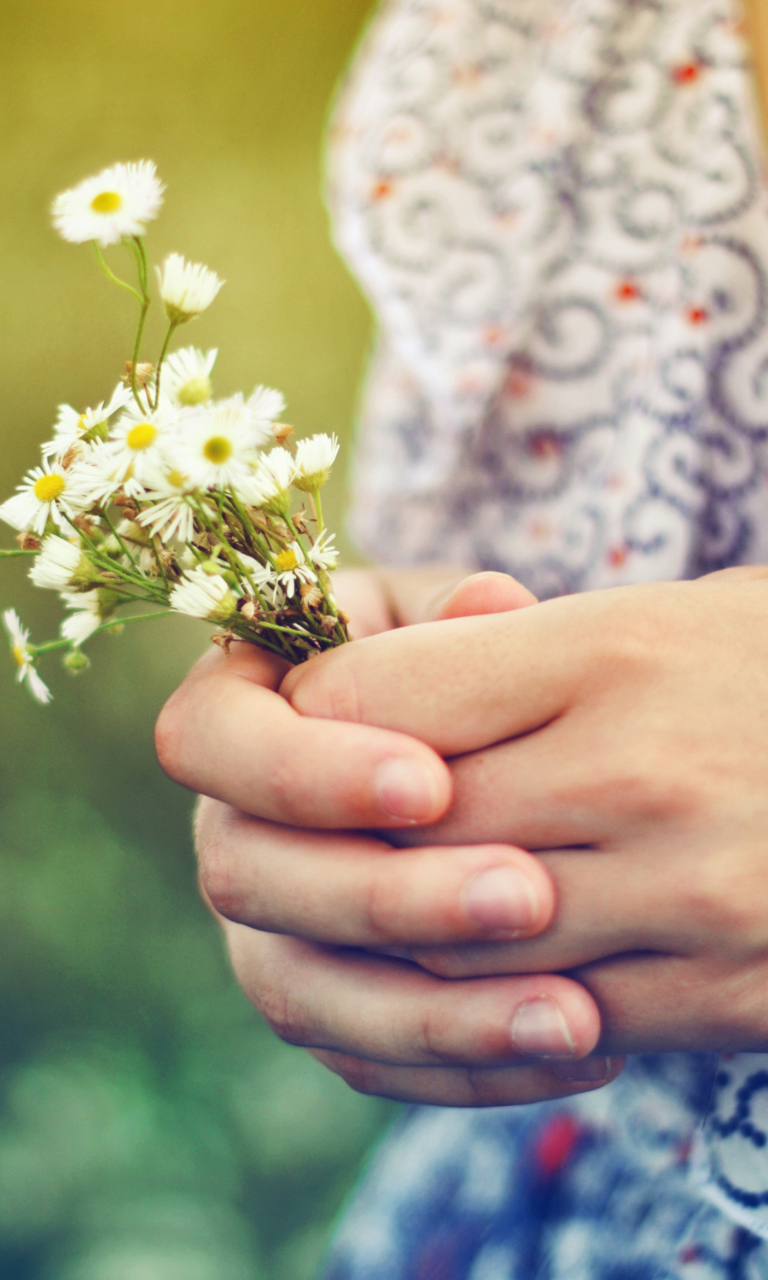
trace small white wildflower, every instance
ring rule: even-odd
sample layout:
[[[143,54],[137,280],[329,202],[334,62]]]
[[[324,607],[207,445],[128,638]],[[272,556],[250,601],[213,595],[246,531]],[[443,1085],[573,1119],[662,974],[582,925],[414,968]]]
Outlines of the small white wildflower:
[[[101,624],[104,618],[112,609],[103,610],[99,590],[95,589],[88,592],[80,593],[62,592],[61,598],[66,607],[74,612],[61,623],[60,633],[62,637],[70,641],[76,647],[84,643]]]
[[[15,610],[11,609],[3,612],[3,622],[11,642],[11,653],[18,665],[17,682],[25,681],[33,697],[42,704],[46,704],[50,701],[51,693],[36,671],[34,664],[34,656],[28,645],[29,631],[23,627]]]
[[[61,464],[44,461],[43,467],[33,468],[18,487],[18,493],[0,506],[0,517],[17,530],[29,530],[41,536],[44,532],[49,518],[60,527],[66,523],[65,518],[85,508],[87,496],[84,492],[78,476],[71,469],[65,471]]]
[[[43,458],[55,456],[59,461],[79,446],[107,438],[110,418],[127,404],[131,397],[131,390],[119,383],[107,405],[102,403],[81,413],[69,405],[63,404],[59,406],[54,430],[55,434],[53,439],[42,446]]]
[[[177,539],[183,543],[188,543],[194,534],[194,507],[189,499],[196,489],[181,472],[172,468],[163,467],[149,471],[145,477],[140,499],[151,504],[141,511],[137,518],[139,524],[146,527],[152,536],[158,536],[165,542]]]
[[[317,538],[310,549],[309,558],[314,565],[325,571],[334,570],[338,565],[338,553],[333,543],[333,534],[328,530],[324,530]]]
[[[52,533],[44,539],[39,553],[35,558],[29,574],[30,579],[36,586],[61,591],[71,586],[79,576],[85,581],[93,577],[93,569],[89,560],[83,553],[79,545]]]
[[[199,568],[185,571],[182,581],[175,586],[171,593],[169,603],[174,610],[194,617],[207,619],[218,622],[224,622],[231,618],[236,611],[237,600],[224,578],[219,575],[209,575]]]
[[[166,313],[172,323],[179,324],[187,322],[207,309],[216,297],[224,282],[212,271],[204,265],[187,262],[180,254],[171,253],[160,268],[156,268],[161,298],[165,305]]]
[[[163,445],[168,442],[173,421],[168,411],[162,408],[148,413],[143,411],[134,402],[110,429],[108,445],[114,459],[114,475],[122,481],[139,481],[154,468],[161,466],[163,459]],[[132,491],[129,483],[126,487],[126,492]]]
[[[275,557],[275,562],[278,570],[277,581],[284,591],[288,599],[293,597],[297,582],[313,583],[317,581],[317,576],[308,563],[300,544],[294,540],[285,550]]]
[[[218,354],[217,349],[212,349],[204,353],[193,347],[188,347],[179,350],[168,356],[162,368],[161,386],[163,393],[176,405],[188,407],[205,403],[211,399],[212,389],[210,376]]]
[[[191,484],[199,488],[220,488],[232,485],[238,486],[240,481],[250,473],[255,462],[255,456],[251,415],[240,396],[234,396],[227,400],[185,412],[179,423],[179,428],[168,450],[169,464],[188,477]]]
[[[314,493],[324,486],[328,479],[331,467],[339,451],[339,442],[335,435],[330,436],[325,433],[319,433],[310,437],[299,440],[296,446],[296,475],[293,483],[298,489]]]
[[[163,185],[157,177],[156,166],[150,160],[134,163],[118,163],[57,196],[52,207],[53,225],[65,240],[76,243],[94,240],[104,247],[117,243],[124,237],[143,235],[147,223],[156,217],[162,204]]]
[[[280,391],[259,384],[248,399],[247,403],[255,422],[271,429],[273,422],[285,411],[286,404],[284,397]],[[266,440],[272,433],[270,429],[265,435]]]
[[[285,513],[290,507],[290,488],[295,476],[295,463],[292,453],[281,447],[276,447],[260,458],[258,470],[239,486],[238,492],[245,502],[256,507],[265,507],[269,510],[279,513]]]

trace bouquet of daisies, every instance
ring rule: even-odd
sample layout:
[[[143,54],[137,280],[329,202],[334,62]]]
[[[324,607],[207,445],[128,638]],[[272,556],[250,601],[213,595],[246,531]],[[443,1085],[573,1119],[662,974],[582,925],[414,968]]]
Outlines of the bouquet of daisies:
[[[92,242],[98,263],[110,280],[133,295],[139,310],[131,360],[110,399],[83,411],[60,405],[52,439],[42,446],[42,459],[0,509],[0,517],[18,531],[18,549],[0,551],[0,556],[30,556],[30,579],[38,586],[58,591],[68,612],[57,639],[33,645],[13,609],[2,615],[21,679],[41,703],[51,696],[36,667],[40,655],[63,649],[65,667],[76,672],[90,665],[81,647],[91,636],[130,621],[179,612],[218,624],[212,640],[226,647],[235,639],[251,642],[294,663],[349,639],[345,618],[336,605],[328,576],[338,560],[331,536],[324,526],[320,494],[339,449],[336,437],[317,433],[290,446],[293,427],[279,421],[286,405],[280,392],[259,385],[248,399],[239,393],[221,401],[212,398],[211,375],[218,351],[170,350],[176,331],[211,306],[223,283],[212,270],[172,253],[155,272],[168,326],[156,365],[142,361],[142,341],[150,300],[150,272],[142,234],[161,208],[164,188],[152,163],[117,164],[56,197],[52,211],[55,228],[71,243]],[[102,251],[120,242],[135,256],[136,286],[114,275]],[[155,607],[123,614],[121,608],[139,603]]]

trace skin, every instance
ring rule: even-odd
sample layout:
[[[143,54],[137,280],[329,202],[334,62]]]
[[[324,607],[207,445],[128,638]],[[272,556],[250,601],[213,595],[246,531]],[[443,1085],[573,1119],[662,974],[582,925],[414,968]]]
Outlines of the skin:
[[[158,756],[172,777],[203,794],[196,821],[202,890],[225,930],[236,975],[248,997],[286,1041],[303,1045],[359,1090],[415,1101],[474,1106],[533,1101],[593,1089],[615,1077],[626,1053],[661,1050],[768,1049],[768,914],[765,837],[768,799],[768,570],[734,570],[692,583],[658,584],[568,598],[533,608],[530,593],[503,575],[462,576],[451,569],[409,573],[358,572],[340,576],[339,593],[362,642],[290,672],[279,661],[243,646],[207,654],[166,706],[157,725]],[[768,118],[768,20],[765,0],[747,0],[745,10],[763,126]],[[503,919],[505,893],[516,910]]]

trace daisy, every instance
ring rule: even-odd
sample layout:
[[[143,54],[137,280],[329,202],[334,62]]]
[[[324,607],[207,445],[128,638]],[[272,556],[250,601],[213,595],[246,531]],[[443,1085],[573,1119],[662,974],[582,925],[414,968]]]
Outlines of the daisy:
[[[106,406],[103,402],[94,408],[86,409],[82,414],[70,405],[63,404],[59,406],[57,418],[54,428],[55,438],[42,446],[43,458],[55,456],[59,461],[78,446],[107,438],[110,418],[127,404],[131,397],[131,390],[119,383]]]
[[[324,530],[317,538],[310,549],[309,556],[310,561],[317,567],[328,572],[338,567],[338,553],[332,541],[333,535],[329,530]]]
[[[158,536],[165,542],[175,539],[188,544],[194,533],[194,508],[190,500],[195,488],[181,472],[175,469],[158,468],[146,474],[140,499],[151,504],[138,515],[137,522],[148,529],[151,536]]]
[[[110,429],[108,445],[114,460],[114,475],[122,481],[141,481],[149,471],[160,466],[163,460],[162,446],[168,441],[172,420],[168,410],[163,408],[146,413],[134,402]],[[132,491],[136,486],[126,486],[126,492]]]
[[[264,507],[271,511],[283,514],[290,508],[290,488],[295,476],[295,462],[292,454],[282,447],[278,447],[260,458],[258,471],[239,486],[238,492],[245,502],[256,507]]]
[[[163,392],[174,404],[187,407],[201,404],[211,400],[212,390],[210,376],[218,354],[217,348],[204,353],[193,347],[187,347],[173,353],[167,357],[162,370],[162,382]]]
[[[187,262],[181,255],[173,253],[169,255],[161,268],[156,268],[160,293],[169,320],[174,324],[182,324],[194,318],[209,307],[217,295],[224,282],[206,266]]]
[[[101,624],[105,615],[102,611],[99,590],[95,589],[84,593],[62,592],[61,598],[67,608],[74,612],[62,622],[60,630],[61,636],[77,647],[86,641]]]
[[[11,641],[11,652],[18,665],[17,682],[26,681],[32,696],[42,704],[47,704],[51,697],[50,691],[38,674],[34,666],[34,655],[28,644],[29,631],[23,627],[14,609],[3,612],[3,622]]]
[[[325,433],[320,433],[298,441],[296,447],[296,474],[294,483],[297,488],[314,494],[327,482],[331,467],[339,451],[339,442],[335,435],[330,436]]]
[[[235,614],[237,609],[237,600],[224,578],[219,575],[210,575],[200,568],[185,571],[182,581],[176,585],[171,593],[169,603],[173,609],[191,616],[218,622],[225,622]]]
[[[250,474],[255,463],[255,457],[251,415],[240,395],[187,413],[179,422],[179,429],[168,450],[168,462],[189,478],[189,482],[196,488],[222,488],[232,485],[238,488],[241,481]]]
[[[29,574],[31,581],[37,586],[61,591],[73,585],[76,580],[81,579],[85,582],[92,580],[94,573],[92,565],[79,546],[57,535],[51,534],[43,541],[40,552],[35,559]]]
[[[155,164],[148,160],[135,163],[118,163],[57,196],[52,207],[53,225],[65,240],[76,243],[94,240],[104,247],[117,243],[124,237],[140,236],[145,230],[146,224],[156,217],[162,204],[163,185],[157,176]]]
[[[285,411],[286,403],[283,395],[278,391],[260,384],[248,399],[247,403],[256,424],[262,425],[267,429],[264,436],[265,442],[273,433],[271,429],[274,422]]]
[[[293,597],[297,581],[305,583],[313,583],[317,581],[317,576],[307,562],[305,555],[299,543],[294,541],[285,550],[275,557],[275,563],[278,570],[277,581],[284,591],[288,600]]]
[[[0,506],[0,517],[17,530],[27,530],[40,535],[44,533],[49,518],[60,527],[64,525],[66,515],[70,517],[90,504],[79,477],[75,474],[73,469],[65,470],[58,461],[52,464],[46,460],[42,467],[33,468],[18,487],[18,493]]]

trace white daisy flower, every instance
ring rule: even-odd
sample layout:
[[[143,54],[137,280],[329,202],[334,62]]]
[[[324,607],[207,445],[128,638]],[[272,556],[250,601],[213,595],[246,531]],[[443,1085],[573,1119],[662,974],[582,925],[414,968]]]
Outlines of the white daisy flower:
[[[281,446],[260,457],[258,470],[239,485],[238,493],[247,504],[257,507],[265,507],[269,510],[284,514],[290,507],[290,487],[294,480],[296,467],[293,455]]]
[[[237,612],[237,598],[221,575],[210,575],[200,568],[184,571],[183,580],[172,589],[169,602],[173,609],[193,617],[202,618],[218,622],[225,622]]]
[[[101,624],[105,616],[102,609],[99,590],[95,589],[88,592],[80,593],[62,592],[61,598],[66,607],[74,612],[61,623],[60,633],[62,637],[68,640],[76,647],[84,643]]]
[[[171,253],[160,268],[156,268],[161,298],[165,305],[166,313],[171,323],[180,324],[189,321],[207,309],[216,297],[224,282],[212,271],[204,265],[187,262],[180,254]]]
[[[38,674],[34,666],[34,656],[28,645],[29,631],[23,627],[14,609],[3,612],[3,622],[11,641],[11,652],[18,665],[17,682],[25,681],[33,697],[42,704],[47,704],[51,697],[50,691]]]
[[[325,571],[334,570],[338,565],[338,553],[332,541],[334,535],[328,530],[324,530],[317,538],[310,549],[309,558],[314,565]]]
[[[66,522],[64,516],[71,516],[89,505],[88,498],[74,469],[65,470],[58,461],[52,464],[46,460],[42,467],[33,468],[18,487],[18,493],[0,506],[0,517],[16,529],[30,531],[42,536],[49,518],[61,528]]]
[[[104,247],[117,243],[123,238],[142,235],[148,222],[156,217],[162,204],[163,185],[157,176],[155,164],[149,161],[134,163],[118,163],[57,196],[52,207],[53,225],[65,240],[76,243],[94,240]]]
[[[102,403],[81,413],[71,406],[65,404],[59,405],[57,418],[54,428],[55,434],[53,439],[42,446],[43,458],[54,456],[60,461],[76,447],[107,438],[110,418],[127,404],[131,397],[131,390],[119,383],[107,405]]]
[[[123,483],[123,478],[116,464],[114,450],[108,442],[99,442],[89,447],[67,472],[73,483],[83,495],[83,510],[107,502]]]
[[[188,407],[205,403],[211,399],[212,389],[210,376],[218,354],[217,349],[212,349],[204,353],[192,346],[177,351],[168,356],[163,364],[161,384],[163,393],[173,404]]]
[[[145,476],[142,492],[139,496],[151,505],[141,511],[137,518],[138,523],[147,528],[152,536],[158,536],[165,542],[177,539],[183,543],[188,543],[194,534],[194,508],[190,501],[190,495],[195,492],[195,486],[178,470],[166,467],[150,470]]]
[[[29,574],[30,579],[36,586],[61,591],[72,585],[78,578],[86,582],[94,576],[93,567],[77,543],[71,542],[57,535],[52,534],[43,540],[40,552],[35,558]]]
[[[169,464],[188,477],[191,484],[198,488],[222,488],[231,485],[239,488],[240,482],[250,474],[255,463],[255,456],[251,415],[239,394],[227,400],[186,412],[180,420],[178,432],[169,446],[168,455]]]
[[[171,414],[162,407],[150,413],[143,412],[134,402],[110,429],[108,445],[114,460],[114,474],[121,482],[128,481],[125,492],[133,492],[136,487],[131,481],[141,482],[144,476],[163,463],[163,445],[168,442],[173,421]]]
[[[330,436],[325,433],[319,433],[310,437],[299,440],[296,446],[296,475],[293,484],[299,489],[314,493],[324,486],[328,479],[331,467],[339,451],[339,442],[335,435]]]
[[[275,420],[280,417],[285,410],[286,404],[284,397],[281,392],[263,385],[258,385],[248,400],[247,404],[252,413],[255,422],[269,429],[265,434],[265,442],[272,434],[271,427]]]
[[[304,553],[299,543],[294,541],[274,559],[278,570],[277,581],[284,591],[288,599],[293,597],[297,582],[313,583],[317,581],[317,576],[308,563]]]

